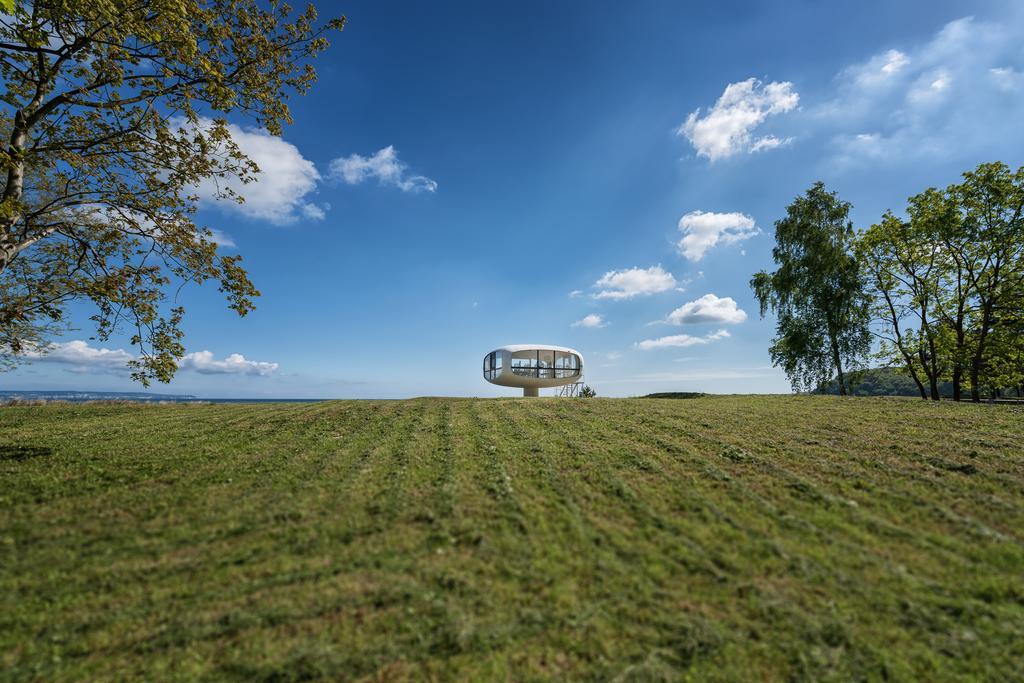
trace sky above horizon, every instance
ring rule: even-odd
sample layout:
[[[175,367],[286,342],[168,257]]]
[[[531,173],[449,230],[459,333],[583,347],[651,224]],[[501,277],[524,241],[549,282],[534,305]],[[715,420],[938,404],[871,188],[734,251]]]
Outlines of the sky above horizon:
[[[337,4],[350,22],[316,64],[320,78],[309,95],[291,100],[294,122],[280,139],[233,119],[235,140],[262,168],[259,182],[245,187],[243,206],[204,200],[199,215],[230,253],[239,252],[261,294],[255,311],[243,319],[228,310],[215,287],[186,287],[176,299],[184,306],[187,355],[174,382],[149,391],[214,397],[395,398],[423,395],[499,396],[519,393],[482,380],[483,355],[502,344],[541,343],[575,347],[586,357],[586,381],[602,396],[629,396],[657,391],[788,392],[789,385],[768,355],[775,320],[761,317],[747,282],[755,271],[772,268],[773,225],[790,201],[819,179],[852,205],[854,226],[866,228],[889,209],[902,214],[908,197],[930,186],[947,186],[981,162],[1000,160],[1015,168],[1024,164],[1024,4],[1004,1],[663,3],[525,2],[513,14],[493,3],[456,2],[439,5],[359,0]],[[72,328],[40,359],[0,376],[2,389],[136,391],[123,365],[133,352],[124,334],[96,342],[86,306],[75,306]]]

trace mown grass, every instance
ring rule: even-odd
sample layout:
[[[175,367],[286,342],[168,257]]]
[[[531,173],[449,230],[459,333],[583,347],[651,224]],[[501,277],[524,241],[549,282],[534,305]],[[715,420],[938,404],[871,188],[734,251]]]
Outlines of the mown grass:
[[[571,399],[357,401],[314,404],[11,407],[0,409],[0,673],[3,680],[530,680],[1020,680],[1024,655],[1024,409],[1012,407],[824,397],[708,397],[688,401]]]

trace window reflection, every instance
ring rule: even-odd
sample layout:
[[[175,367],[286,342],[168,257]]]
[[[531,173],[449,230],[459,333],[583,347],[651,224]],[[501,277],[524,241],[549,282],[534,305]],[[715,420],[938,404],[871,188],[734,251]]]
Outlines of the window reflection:
[[[497,378],[501,371],[502,365],[502,354],[498,351],[487,354],[484,359],[483,372],[485,379],[493,380]]]
[[[543,379],[553,379],[572,378],[580,375],[581,369],[581,361],[578,355],[563,351],[533,349],[516,351],[511,353],[509,369],[513,375]],[[493,359],[490,366],[492,375],[488,376],[487,366],[485,361],[485,376],[491,378],[501,373],[493,371],[495,367],[500,368],[500,352],[497,356],[499,365],[495,366]]]
[[[580,360],[578,356],[569,352],[555,351],[555,378],[563,378],[574,377],[578,375],[580,370]]]

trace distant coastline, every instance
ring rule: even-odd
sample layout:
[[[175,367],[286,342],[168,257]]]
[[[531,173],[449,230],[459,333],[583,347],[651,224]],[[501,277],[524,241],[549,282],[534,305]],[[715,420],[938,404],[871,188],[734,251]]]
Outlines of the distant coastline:
[[[56,401],[78,403],[98,401],[120,401],[146,403],[152,402],[168,403],[223,403],[316,402],[328,399],[262,398],[203,398],[186,394],[163,394],[142,392],[78,391],[2,390],[0,394],[0,405],[17,401],[41,402]]]

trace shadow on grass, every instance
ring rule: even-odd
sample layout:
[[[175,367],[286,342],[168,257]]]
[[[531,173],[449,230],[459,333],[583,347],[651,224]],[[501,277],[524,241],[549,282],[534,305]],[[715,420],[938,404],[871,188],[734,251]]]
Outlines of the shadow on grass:
[[[16,462],[25,461],[33,458],[47,456],[53,454],[53,449],[48,447],[29,446],[21,445],[0,445],[0,462],[14,461]]]

